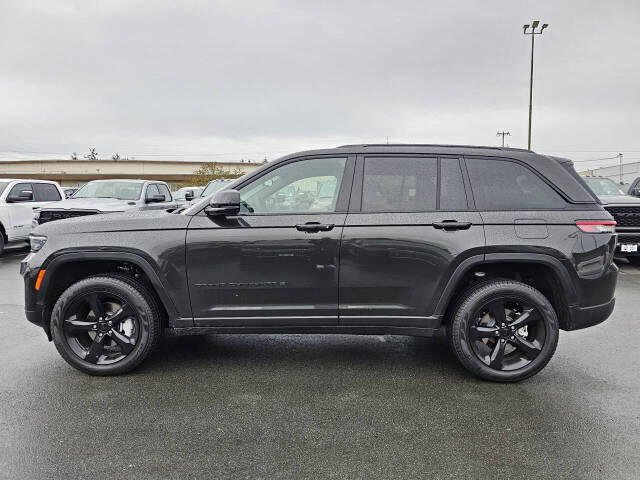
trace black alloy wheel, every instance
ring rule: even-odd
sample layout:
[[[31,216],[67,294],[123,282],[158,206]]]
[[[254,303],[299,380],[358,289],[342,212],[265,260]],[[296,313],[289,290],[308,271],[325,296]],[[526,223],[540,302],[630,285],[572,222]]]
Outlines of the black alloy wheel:
[[[144,286],[130,278],[105,275],[82,280],[72,285],[58,298],[51,315],[51,331],[54,343],[62,357],[74,368],[95,375],[111,375],[124,373],[133,369],[153,352],[159,343],[161,335],[161,320],[154,298]]]
[[[465,368],[483,379],[506,382],[515,382],[529,377],[537,373],[549,362],[555,351],[558,340],[558,321],[552,305],[542,293],[527,284],[511,280],[491,280],[473,286],[462,295],[458,305],[453,313],[449,327],[449,337],[452,349]]]

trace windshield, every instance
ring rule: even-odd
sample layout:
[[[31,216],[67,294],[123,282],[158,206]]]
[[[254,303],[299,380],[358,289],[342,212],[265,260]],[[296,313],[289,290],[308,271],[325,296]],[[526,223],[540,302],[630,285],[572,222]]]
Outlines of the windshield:
[[[613,181],[609,179],[605,178],[598,178],[588,177],[584,179],[585,181],[594,193],[599,196],[614,195],[626,195],[626,193],[622,190],[620,186]]]
[[[73,199],[80,198],[111,198],[123,200],[139,200],[141,195],[142,183],[126,182],[107,182],[101,181],[99,182],[90,182],[84,186],[73,195]]]
[[[200,196],[202,197],[206,197],[211,195],[222,188],[224,186],[230,182],[230,180],[214,180],[208,184]]]
[[[0,182],[0,195],[2,194],[7,186],[10,182]]]

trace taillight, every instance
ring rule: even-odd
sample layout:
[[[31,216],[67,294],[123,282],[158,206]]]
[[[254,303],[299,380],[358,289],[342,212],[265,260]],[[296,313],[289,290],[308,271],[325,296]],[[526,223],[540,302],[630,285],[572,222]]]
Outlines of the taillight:
[[[582,231],[588,233],[614,233],[615,229],[616,221],[608,221],[576,221],[576,226]]]

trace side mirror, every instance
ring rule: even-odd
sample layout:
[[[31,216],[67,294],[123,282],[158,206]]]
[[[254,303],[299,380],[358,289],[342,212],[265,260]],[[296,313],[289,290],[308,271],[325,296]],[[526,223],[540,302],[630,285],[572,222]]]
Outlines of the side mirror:
[[[32,191],[22,190],[24,191],[20,191],[18,195],[11,195],[6,198],[7,203],[15,203],[33,201],[33,193]]]
[[[146,198],[146,203],[157,203],[164,202],[165,200],[165,196],[160,194],[156,195],[153,195],[149,197]]]
[[[190,201],[193,200],[194,196],[194,192],[192,190],[188,190],[185,194],[185,199],[186,201]]]
[[[230,216],[237,215],[240,210],[240,192],[236,190],[223,190],[215,193],[212,198],[209,205],[204,210],[208,216]]]

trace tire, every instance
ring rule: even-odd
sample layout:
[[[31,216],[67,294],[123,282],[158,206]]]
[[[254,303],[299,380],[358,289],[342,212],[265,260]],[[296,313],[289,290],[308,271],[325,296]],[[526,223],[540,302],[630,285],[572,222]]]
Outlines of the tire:
[[[556,314],[550,302],[541,292],[524,283],[506,279],[487,281],[472,287],[462,294],[451,318],[449,333],[449,341],[453,352],[466,369],[482,379],[500,382],[515,382],[531,377],[543,369],[553,356],[558,342],[559,328]]]
[[[626,257],[630,264],[636,266],[640,266],[640,256],[628,256]]]
[[[0,255],[2,254],[5,246],[5,240],[3,232],[2,232],[0,228]]]
[[[105,275],[85,279],[73,284],[60,295],[53,309],[51,317],[51,331],[54,343],[58,351],[65,361],[78,370],[93,375],[115,375],[129,372],[150,356],[160,343],[162,331],[161,319],[158,307],[153,297],[144,286],[133,280],[117,276]]]

